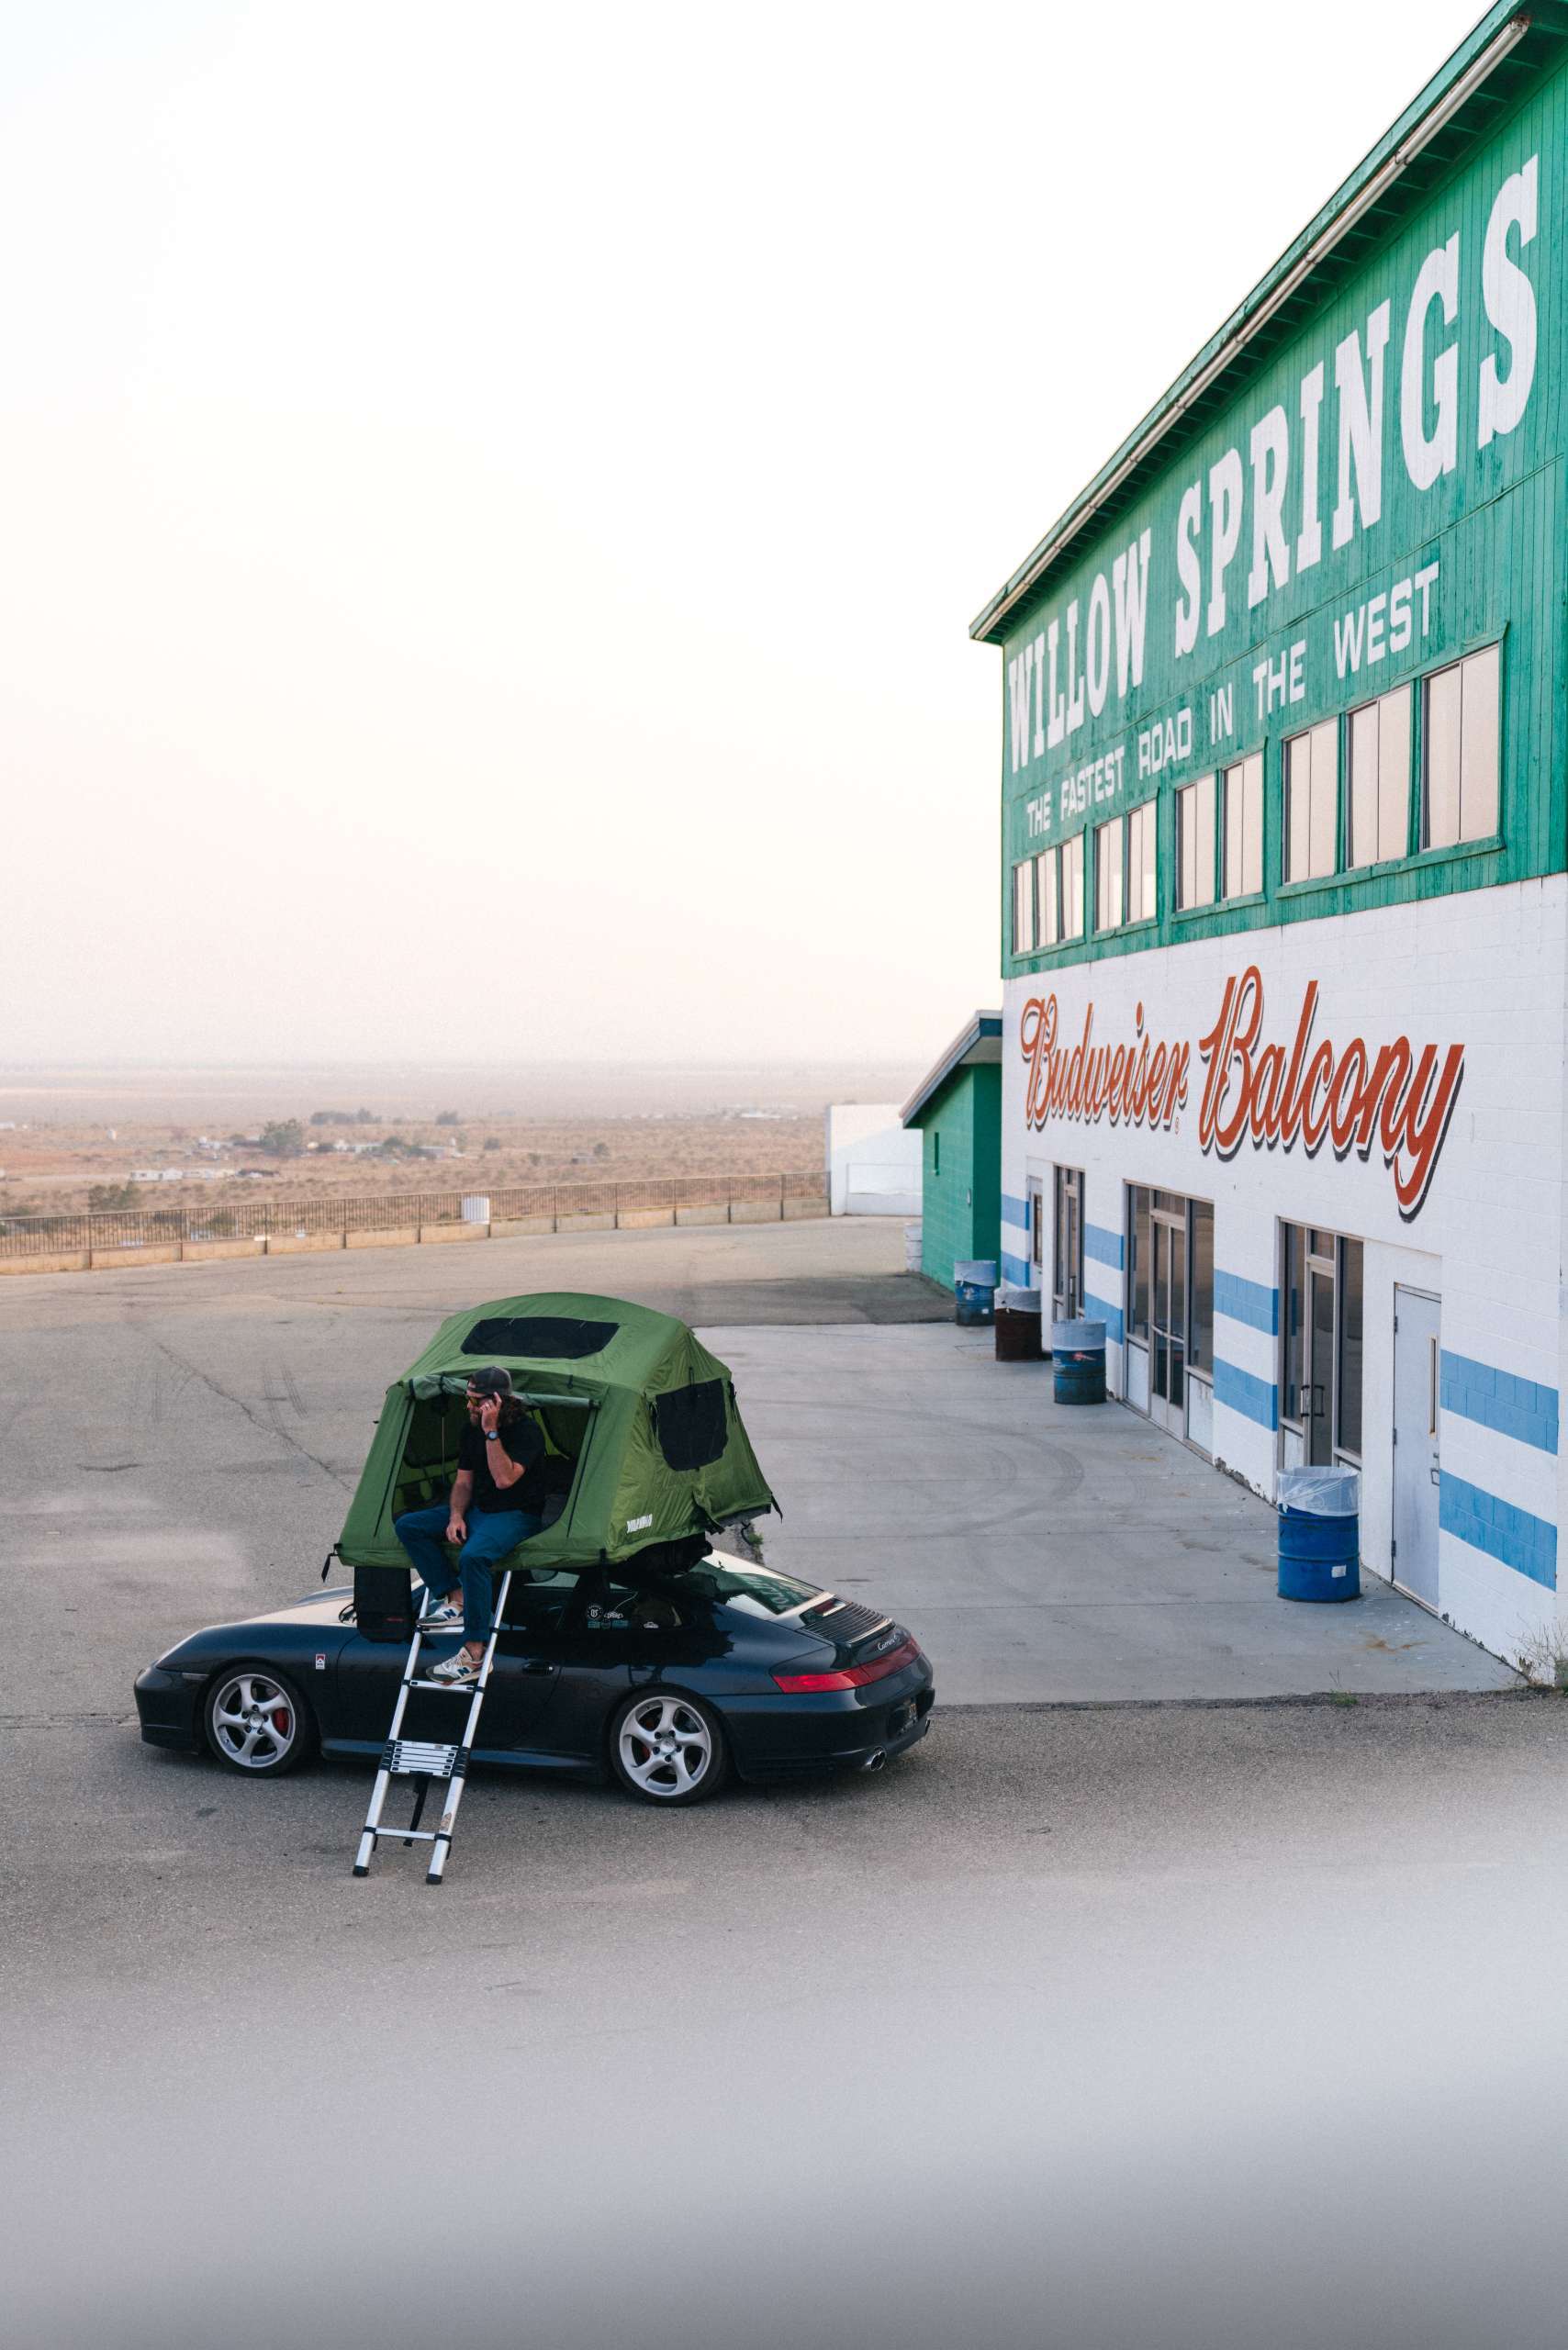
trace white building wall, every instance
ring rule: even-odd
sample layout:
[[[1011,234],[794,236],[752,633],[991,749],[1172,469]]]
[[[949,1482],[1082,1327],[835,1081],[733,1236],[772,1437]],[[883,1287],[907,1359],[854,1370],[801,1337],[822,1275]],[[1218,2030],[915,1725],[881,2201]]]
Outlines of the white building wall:
[[[1557,1531],[1564,1513],[1560,1398],[1567,1377],[1561,1258],[1568,1208],[1568,1091],[1564,1083],[1568,878],[1556,878],[1084,963],[1008,983],[1003,1026],[1002,1277],[1029,1278],[1025,1205],[1032,1176],[1045,1195],[1047,1283],[1052,1172],[1057,1164],[1084,1169],[1086,1312],[1106,1315],[1110,1386],[1125,1392],[1126,1185],[1146,1184],[1214,1203],[1215,1277],[1214,1459],[1271,1500],[1285,1448],[1279,1427],[1279,1224],[1315,1225],[1365,1243],[1361,1547],[1365,1567],[1390,1575],[1393,1502],[1393,1324],[1396,1284],[1441,1297],[1439,1612],[1505,1657],[1558,1620]],[[1368,1158],[1245,1142],[1228,1162],[1200,1147],[1199,1109],[1208,1072],[1198,1047],[1214,1025],[1226,981],[1254,964],[1262,976],[1264,1009],[1258,1044],[1292,1045],[1308,981],[1320,989],[1311,1041],[1364,1045],[1464,1046],[1463,1074],[1427,1197],[1409,1219],[1401,1216],[1392,1173],[1375,1139]],[[1027,1070],[1019,1033],[1027,1002],[1056,996],[1061,1050],[1081,1040],[1091,1003],[1094,1046],[1132,1044],[1140,1003],[1150,1038],[1191,1046],[1187,1093],[1169,1129],[1050,1113],[1038,1129],[1025,1125]]]
[[[825,1113],[826,1159],[831,1214],[857,1214],[920,1216],[922,1203],[922,1136],[920,1131],[902,1127],[898,1104],[831,1104]]]

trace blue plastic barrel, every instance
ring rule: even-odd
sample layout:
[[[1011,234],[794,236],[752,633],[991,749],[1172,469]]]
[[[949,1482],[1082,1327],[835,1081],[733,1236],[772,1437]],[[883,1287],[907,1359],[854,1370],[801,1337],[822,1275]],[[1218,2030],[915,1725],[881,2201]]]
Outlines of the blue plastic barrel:
[[[956,1321],[961,1326],[991,1326],[993,1322],[995,1292],[998,1285],[998,1267],[995,1260],[958,1260],[955,1265]]]
[[[1352,1471],[1324,1470],[1281,1472],[1278,1549],[1278,1592],[1281,1598],[1311,1602],[1339,1602],[1360,1597],[1359,1545],[1359,1483]]]
[[[1102,1320],[1081,1318],[1052,1323],[1053,1393],[1056,1402],[1068,1404],[1101,1404],[1106,1400],[1105,1366],[1105,1323]]]

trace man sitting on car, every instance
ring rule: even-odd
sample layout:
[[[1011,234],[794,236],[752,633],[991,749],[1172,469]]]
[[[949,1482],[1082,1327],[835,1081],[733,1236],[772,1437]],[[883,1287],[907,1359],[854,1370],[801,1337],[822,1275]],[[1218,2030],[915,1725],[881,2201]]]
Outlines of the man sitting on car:
[[[433,1667],[430,1678],[456,1685],[476,1681],[493,1617],[493,1569],[517,1544],[539,1530],[543,1523],[544,1441],[536,1423],[512,1393],[510,1374],[501,1367],[486,1367],[472,1373],[465,1392],[468,1421],[460,1439],[458,1470],[448,1503],[404,1513],[395,1522],[395,1532],[420,1576],[429,1594],[421,1626],[427,1630],[463,1628],[465,1640],[454,1654]],[[455,1580],[444,1544],[457,1545],[461,1555]]]

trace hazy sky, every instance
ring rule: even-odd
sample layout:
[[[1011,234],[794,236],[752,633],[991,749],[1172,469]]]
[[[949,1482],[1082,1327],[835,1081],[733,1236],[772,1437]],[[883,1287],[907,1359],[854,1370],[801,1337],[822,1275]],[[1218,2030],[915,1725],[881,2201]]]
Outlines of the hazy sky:
[[[999,655],[967,641],[969,617],[1476,18],[1481,0],[1319,0],[1310,13],[1244,0],[1172,8],[824,6],[262,5],[12,4],[1,36],[0,727],[6,867],[0,938],[0,1060],[377,1056],[486,1058],[871,1056],[924,1063],[978,1002],[998,1000]]]

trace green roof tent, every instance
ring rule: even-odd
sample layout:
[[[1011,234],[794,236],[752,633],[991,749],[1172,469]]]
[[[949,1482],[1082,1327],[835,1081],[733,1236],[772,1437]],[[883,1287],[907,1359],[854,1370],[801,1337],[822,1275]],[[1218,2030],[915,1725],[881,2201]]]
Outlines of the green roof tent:
[[[678,1319],[625,1301],[564,1292],[503,1299],[468,1308],[446,1320],[405,1376],[389,1388],[336,1551],[347,1567],[409,1565],[393,1529],[397,1515],[443,1497],[456,1469],[468,1377],[484,1364],[503,1366],[544,1433],[553,1498],[543,1528],[510,1554],[516,1566],[620,1562],[650,1547],[703,1534],[776,1507],[737,1411],[730,1372]]]

